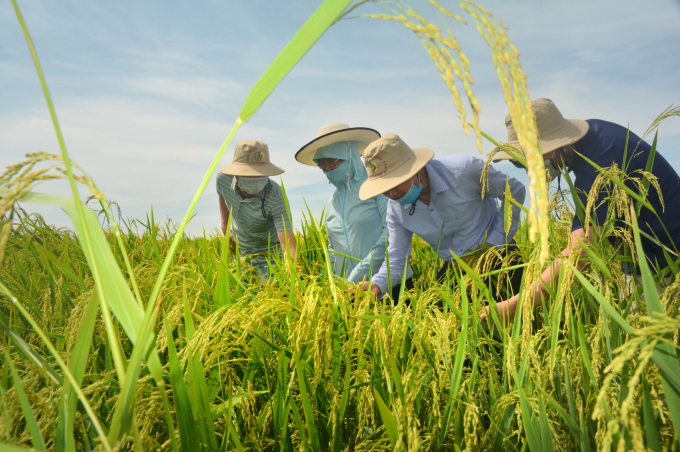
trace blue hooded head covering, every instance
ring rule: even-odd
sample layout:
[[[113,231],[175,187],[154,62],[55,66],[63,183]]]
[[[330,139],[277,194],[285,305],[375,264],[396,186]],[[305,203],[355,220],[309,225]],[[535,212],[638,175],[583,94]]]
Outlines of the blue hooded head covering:
[[[366,170],[359,155],[357,142],[353,141],[344,141],[335,143],[319,148],[316,152],[313,159],[317,165],[320,159],[325,158],[339,159],[347,162],[347,165],[343,164],[335,170],[341,170],[343,166],[347,168],[345,173],[339,183],[334,182],[329,176],[329,180],[338,188],[346,184],[348,190],[355,192],[362,183],[368,178]]]

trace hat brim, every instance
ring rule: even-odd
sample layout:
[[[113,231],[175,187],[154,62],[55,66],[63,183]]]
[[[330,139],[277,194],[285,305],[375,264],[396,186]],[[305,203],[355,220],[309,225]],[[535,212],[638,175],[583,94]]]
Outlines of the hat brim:
[[[354,141],[358,143],[358,151],[361,156],[365,148],[372,142],[382,137],[376,130],[362,127],[356,127],[334,131],[316,138],[308,143],[299,150],[295,155],[296,160],[301,163],[311,166],[317,166],[313,159],[318,149],[325,146],[339,142],[348,141]]]
[[[565,119],[564,124],[559,129],[548,135],[539,138],[539,142],[542,154],[545,155],[559,148],[576,143],[588,133],[589,126],[586,121],[578,119]],[[510,160],[515,158],[504,151],[495,154],[493,161],[496,162],[503,160]],[[520,149],[519,141],[516,141],[507,143],[517,149]]]
[[[374,197],[384,193],[398,186],[414,176],[419,171],[434,157],[434,152],[428,148],[413,148],[414,156],[392,171],[388,173],[373,179],[369,179],[362,184],[359,191],[359,198],[363,201]]]
[[[273,176],[281,174],[285,172],[285,170],[277,166],[270,163],[266,163],[261,165],[251,165],[236,163],[231,164],[219,169],[220,172],[228,175],[237,176]]]

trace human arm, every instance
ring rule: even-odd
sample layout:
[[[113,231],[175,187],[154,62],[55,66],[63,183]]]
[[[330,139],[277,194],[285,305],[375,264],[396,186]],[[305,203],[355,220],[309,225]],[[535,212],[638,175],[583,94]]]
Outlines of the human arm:
[[[389,206],[388,209],[386,219],[389,237],[388,250],[390,273],[390,282],[393,287],[401,281],[401,277],[404,272],[411,253],[411,246],[413,233],[403,227],[399,221],[390,211]],[[383,262],[377,274],[373,276],[370,290],[376,295],[384,294],[388,288],[387,258]],[[369,289],[368,283],[364,283],[364,291]]]
[[[500,213],[502,219],[505,208],[505,202],[511,202],[505,199],[506,182],[512,197],[519,205],[523,204],[526,194],[525,186],[521,182],[505,173],[500,171],[489,165],[486,185],[484,188],[481,180],[485,162],[481,159],[477,158],[473,158],[466,164],[466,172],[475,188],[479,190],[480,195],[493,197],[501,201]],[[487,232],[487,243],[494,245],[499,245],[511,242],[518,228],[521,208],[513,203],[510,207],[512,210],[512,220],[506,237],[504,221],[497,221],[495,227]]]
[[[293,261],[297,263],[295,239],[293,229],[291,225],[292,219],[288,217],[288,212],[286,208],[287,201],[284,197],[282,191],[276,190],[272,197],[272,202],[270,205],[270,211],[266,213],[272,216],[275,226],[277,232],[277,236],[282,249],[287,250],[284,254],[285,256],[289,253]]]
[[[386,240],[388,236],[388,231],[386,215],[388,198],[384,196],[378,196],[370,200],[376,210],[378,215],[382,220],[380,225],[382,232],[368,253],[352,270],[347,278],[350,282],[355,283],[361,282],[364,278],[369,279],[371,275],[371,268],[374,272],[380,268],[385,258],[385,252]]]
[[[585,253],[578,240],[593,243],[594,237],[593,230],[590,226],[587,238],[583,227],[572,231],[570,244],[561,252],[561,257],[547,267],[541,275],[541,279],[536,283],[531,285],[525,289],[525,296],[524,301],[529,301],[532,305],[532,309],[540,305],[545,299],[549,298],[549,294],[547,286],[554,290],[557,284],[561,268],[564,263],[572,253],[578,253],[579,257],[575,266],[579,271],[587,264],[587,260],[580,260]],[[514,296],[507,300],[497,303],[503,322],[511,322],[514,318],[519,299],[519,294],[515,294]],[[481,314],[481,320],[485,321],[489,313],[489,307]]]
[[[221,229],[224,235],[226,233],[227,227],[229,222],[230,212],[223,197],[218,194],[221,220]],[[230,250],[235,250],[235,242],[233,234],[233,231],[230,231],[229,246]]]
[[[291,257],[293,261],[297,263],[296,250],[295,239],[293,231],[287,231],[283,232],[276,232],[280,243],[285,246],[285,248],[289,252]]]

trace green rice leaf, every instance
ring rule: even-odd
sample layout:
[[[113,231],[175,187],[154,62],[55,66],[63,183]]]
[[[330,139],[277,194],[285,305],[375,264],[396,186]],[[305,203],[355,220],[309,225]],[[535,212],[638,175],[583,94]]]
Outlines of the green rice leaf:
[[[88,363],[97,313],[99,308],[98,297],[95,293],[96,287],[92,293],[82,319],[77,338],[69,362],[69,368],[77,382],[81,383]],[[55,451],[75,451],[75,445],[73,435],[76,409],[78,400],[74,393],[70,384],[65,382],[62,398],[59,405],[59,417],[55,439]]]
[[[656,346],[652,358],[660,368],[662,381],[672,421],[676,432],[680,432],[680,387],[677,382],[680,378],[680,363],[678,359],[676,350],[669,343],[659,342]],[[656,286],[642,246],[636,217],[633,209],[631,209],[633,231],[637,253],[640,257],[639,264],[642,275],[642,281],[647,309],[650,316],[657,314],[665,314],[658,295]]]
[[[389,408],[385,403],[379,393],[374,388],[373,390],[374,398],[378,407],[384,425],[389,439],[391,444],[393,448],[396,447],[397,442],[399,438],[398,428],[397,423],[395,418],[392,414]]]
[[[170,379],[173,391],[176,409],[176,413],[182,448],[182,451],[201,452],[201,449],[187,390],[182,370],[174,343],[172,332],[168,319],[165,316],[164,320],[166,333],[168,338],[168,355],[170,370]]]
[[[5,365],[9,366],[13,381],[25,420],[31,435],[33,447],[37,450],[45,452],[47,450],[39,427],[21,383],[21,379],[14,365],[6,348],[4,350],[5,361]]]
[[[304,376],[304,370],[302,365],[300,362],[300,358],[298,355],[295,360],[295,367],[298,379],[298,385],[306,421],[307,431],[314,452],[320,452],[321,448],[319,439],[318,432],[314,418],[314,414],[308,393],[306,383]]]
[[[553,451],[554,447],[552,439],[552,432],[549,420],[546,409],[541,392],[538,393],[539,407],[540,424],[541,442],[541,451]]]
[[[656,420],[654,414],[654,410],[652,406],[649,384],[647,380],[646,373],[642,378],[642,387],[643,399],[642,403],[643,407],[643,423],[645,434],[646,446],[654,452],[661,452],[661,446],[659,436],[659,432],[656,424]]]
[[[132,342],[136,343],[145,313],[136,301],[112,253],[105,236],[93,212],[85,207],[83,211],[83,223],[80,222],[75,204],[71,199],[36,193],[28,193],[23,198],[23,202],[30,203],[56,205],[60,207],[67,213],[74,223],[80,241],[86,235],[91,239],[91,249],[83,244],[83,250],[91,266],[96,261],[103,274],[99,286],[109,306]],[[148,358],[149,368],[157,382],[162,380],[162,374],[160,360],[155,349]],[[8,190],[0,189],[0,196],[8,194]],[[117,341],[112,341],[111,346],[115,346]],[[153,337],[149,337],[149,343],[153,342]],[[85,234],[85,228],[89,231]]]
[[[305,23],[264,72],[253,87],[243,105],[239,115],[239,120],[242,124],[248,121],[274,89],[302,57],[321,36],[335,21],[352,0],[325,0]]]

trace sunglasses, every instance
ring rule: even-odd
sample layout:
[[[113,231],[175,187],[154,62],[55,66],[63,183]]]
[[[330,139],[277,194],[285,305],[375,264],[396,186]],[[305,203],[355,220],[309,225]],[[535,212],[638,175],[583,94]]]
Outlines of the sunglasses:
[[[317,165],[319,168],[323,170],[330,169],[336,165],[341,159],[335,159],[331,162],[323,163],[319,162]]]

